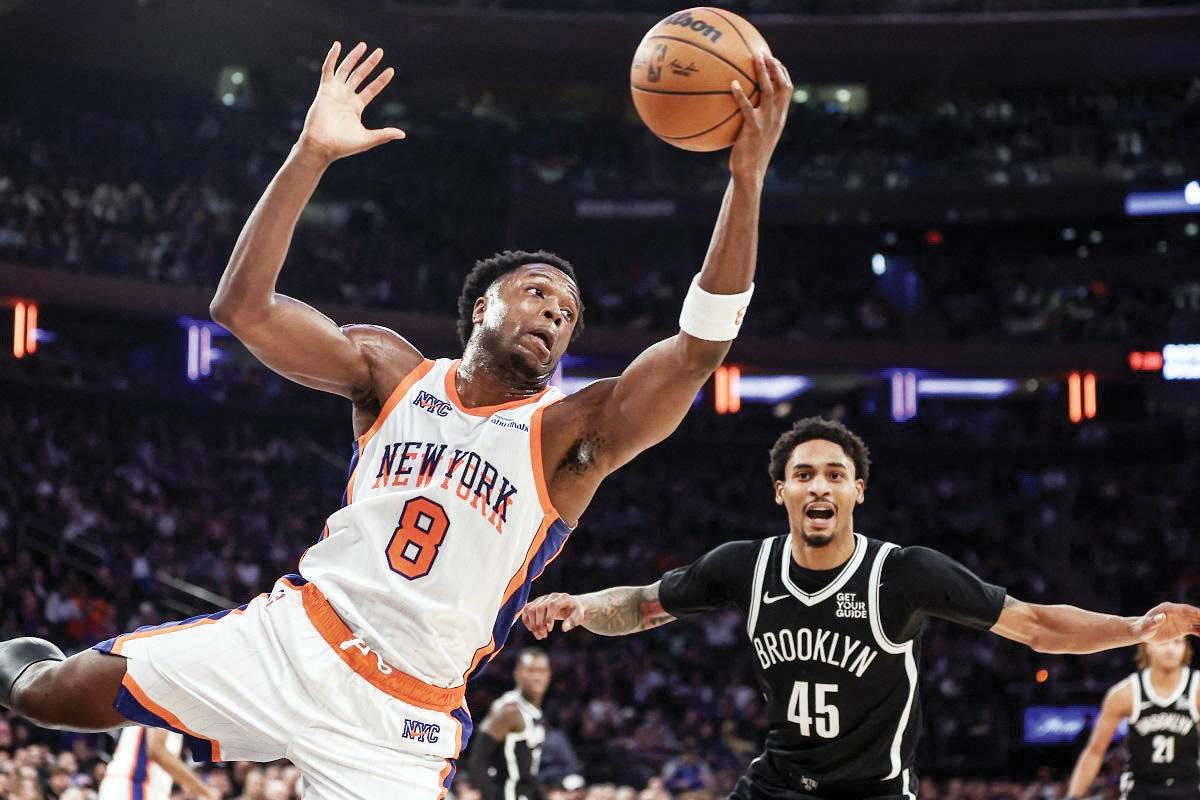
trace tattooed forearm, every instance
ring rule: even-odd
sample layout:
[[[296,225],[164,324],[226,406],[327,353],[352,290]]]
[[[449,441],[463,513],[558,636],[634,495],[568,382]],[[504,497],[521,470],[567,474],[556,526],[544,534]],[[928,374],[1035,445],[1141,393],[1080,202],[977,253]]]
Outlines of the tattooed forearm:
[[[659,600],[659,582],[647,586],[633,587],[616,587],[576,597],[583,613],[582,625],[589,630],[600,635],[619,636],[647,630],[672,622],[676,618],[664,611]]]

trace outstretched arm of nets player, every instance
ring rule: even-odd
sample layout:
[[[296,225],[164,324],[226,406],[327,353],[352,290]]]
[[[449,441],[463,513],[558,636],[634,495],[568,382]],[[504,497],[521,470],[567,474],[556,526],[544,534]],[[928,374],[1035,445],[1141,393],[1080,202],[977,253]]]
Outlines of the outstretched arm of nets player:
[[[1094,612],[1068,605],[1043,605],[1024,602],[1009,596],[992,632],[1043,653],[1084,654],[1133,645],[1140,642],[1165,641],[1200,632],[1200,608],[1180,603],[1161,603],[1139,617],[1124,617]]]
[[[298,141],[250,215],[240,235],[209,308],[213,319],[231,331],[257,358],[274,371],[301,384],[363,402],[388,387],[372,364],[383,361],[396,362],[402,374],[420,362],[421,356],[408,342],[390,330],[366,325],[341,329],[328,317],[307,304],[276,292],[276,283],[291,244],[295,227],[326,169],[336,160],[403,137],[403,132],[393,128],[370,130],[362,124],[361,113],[390,81],[394,73],[389,67],[368,81],[384,55],[378,48],[368,56],[366,44],[358,43],[339,64],[340,44],[334,43],[322,66],[319,86]]]
[[[1078,759],[1071,776],[1067,792],[1068,798],[1082,798],[1087,794],[1100,769],[1105,754],[1121,720],[1132,715],[1132,706],[1133,698],[1131,688],[1127,680],[1112,687],[1107,693],[1087,744]]]
[[[583,595],[552,593],[537,599],[526,606],[521,620],[537,639],[544,639],[553,631],[556,622],[561,621],[563,630],[569,631],[576,627],[583,627],[596,634],[608,636],[621,636],[648,630],[674,621],[675,617],[663,610],[659,597],[660,581],[649,585],[614,587]]]

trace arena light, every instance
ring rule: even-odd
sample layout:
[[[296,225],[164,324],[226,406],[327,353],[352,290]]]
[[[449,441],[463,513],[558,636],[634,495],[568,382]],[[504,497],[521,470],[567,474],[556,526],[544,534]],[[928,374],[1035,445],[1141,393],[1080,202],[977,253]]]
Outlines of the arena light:
[[[187,338],[187,376],[190,381],[195,381],[199,379],[200,375],[200,370],[199,366],[200,360],[200,338],[199,336],[200,326],[196,325],[192,325],[188,327]]]
[[[714,399],[715,409],[718,414],[734,414],[740,411],[741,404],[740,381],[741,383],[740,368],[736,366],[720,366],[714,374]]]
[[[1162,355],[1163,359],[1162,370],[1163,377],[1168,380],[1200,380],[1200,344],[1170,344],[1163,348]]]
[[[1078,424],[1084,419],[1092,419],[1096,417],[1098,412],[1098,382],[1094,373],[1089,372],[1085,374],[1078,372],[1072,372],[1068,377],[1068,417],[1073,424]]]
[[[872,272],[879,277],[886,273],[887,265],[886,257],[880,253],[872,254],[871,263]]]
[[[778,403],[792,398],[811,388],[813,382],[805,375],[747,375],[739,377],[739,392],[741,400],[769,403]]]
[[[1125,199],[1125,211],[1128,216],[1145,216],[1194,213],[1200,213],[1200,182],[1192,180],[1183,189],[1161,192],[1130,192]]]
[[[1163,353],[1160,351],[1131,351],[1128,356],[1128,362],[1131,369],[1136,372],[1156,372],[1163,369],[1164,363]]]
[[[25,349],[27,354],[32,354],[36,352],[38,339],[38,304],[29,302],[26,306],[26,322],[24,334],[25,338]]]
[[[1068,378],[1068,415],[1070,420],[1073,424],[1077,424],[1081,422],[1083,417],[1082,406],[1082,381],[1080,373],[1076,372],[1072,372]]]
[[[1017,381],[1005,379],[945,378],[920,378],[917,383],[917,393],[922,396],[969,397],[993,399],[1005,396],[1017,391]]]
[[[896,371],[891,374],[891,411],[893,420],[897,422],[904,422],[916,416],[917,410],[917,381],[915,373],[910,371]]]
[[[25,333],[26,327],[26,307],[24,302],[17,302],[14,308],[13,337],[12,353],[15,358],[20,359],[24,357],[26,353],[25,349],[26,339]]]

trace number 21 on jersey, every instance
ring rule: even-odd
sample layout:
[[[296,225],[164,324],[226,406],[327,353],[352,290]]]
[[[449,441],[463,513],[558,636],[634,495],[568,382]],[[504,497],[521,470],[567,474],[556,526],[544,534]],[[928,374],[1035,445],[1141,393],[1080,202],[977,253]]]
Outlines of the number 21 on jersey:
[[[838,686],[834,684],[817,683],[811,685],[806,681],[797,681],[794,685],[788,707],[788,719],[798,725],[802,735],[808,737],[813,735],[814,723],[816,735],[825,738],[836,738],[840,731],[840,720],[838,708],[830,702],[830,696],[838,692]]]

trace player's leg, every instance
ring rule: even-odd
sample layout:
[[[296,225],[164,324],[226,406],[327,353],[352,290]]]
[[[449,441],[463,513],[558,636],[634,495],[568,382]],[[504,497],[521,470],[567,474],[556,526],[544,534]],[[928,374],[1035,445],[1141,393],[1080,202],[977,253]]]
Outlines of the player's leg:
[[[297,739],[289,749],[288,756],[301,769],[304,787],[301,800],[357,800],[363,798],[397,797],[407,800],[438,800],[446,796],[453,777],[452,764],[445,759],[423,754],[401,752],[392,746],[382,746],[361,738],[354,739],[333,735],[328,731],[322,730]]]
[[[114,709],[113,705],[126,671],[125,659],[89,650],[68,658],[55,646],[44,640],[24,637],[0,643],[0,703],[43,727],[87,731],[101,731],[129,724],[129,720]]]

